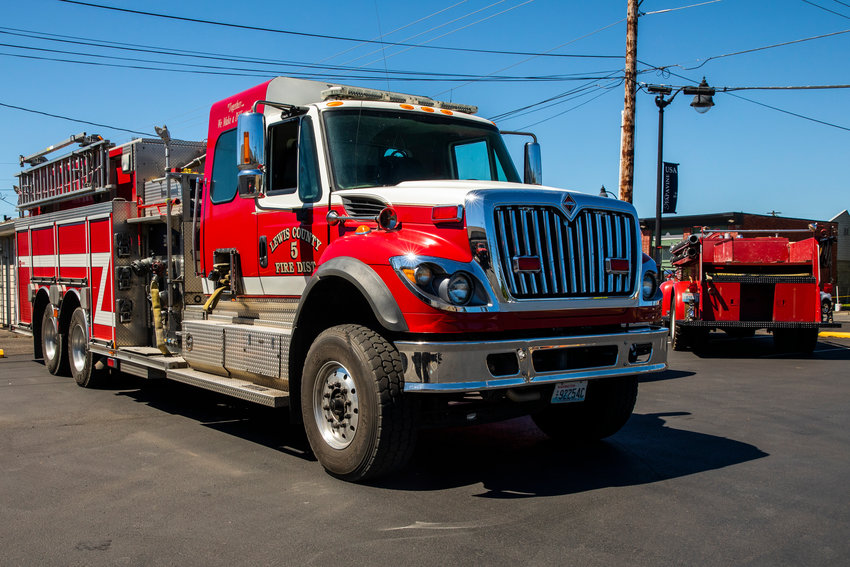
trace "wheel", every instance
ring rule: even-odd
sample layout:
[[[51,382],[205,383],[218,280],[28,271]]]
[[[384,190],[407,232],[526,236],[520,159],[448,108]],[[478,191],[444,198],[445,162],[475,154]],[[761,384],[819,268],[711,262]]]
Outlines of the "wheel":
[[[792,353],[797,352],[805,354],[811,354],[817,346],[818,340],[818,328],[810,329],[774,329],[773,334],[774,347],[780,353]]]
[[[818,331],[817,327],[812,329],[802,329],[798,330],[797,335],[798,347],[799,351],[805,354],[811,354],[817,346],[818,340]]]
[[[101,380],[100,374],[94,370],[94,363],[93,356],[88,347],[89,336],[85,313],[82,308],[78,308],[72,313],[67,340],[67,355],[71,373],[78,385],[88,388],[97,386]]]
[[[410,400],[404,396],[401,358],[392,344],[370,329],[357,325],[343,325],[328,329],[319,335],[310,347],[305,362],[301,387],[301,406],[305,429],[311,448],[321,464],[332,475],[348,481],[361,481],[378,477],[402,468],[411,456],[415,441],[414,412]]]
[[[688,339],[687,330],[677,323],[676,318],[676,309],[675,296],[671,297],[670,316],[670,334],[671,346],[673,350],[680,351],[686,350],[688,346]]]
[[[793,352],[793,332],[789,329],[773,329],[773,342],[775,350],[780,353],[786,353]]]
[[[536,425],[548,436],[559,441],[578,442],[586,442],[598,440],[612,435],[623,427],[631,415],[635,405],[638,391],[638,382],[636,376],[589,380],[585,401],[581,402],[552,404],[531,416]]]
[[[42,316],[41,335],[41,343],[44,362],[47,369],[52,375],[68,375],[68,360],[65,346],[66,336],[60,327],[59,320],[53,316],[54,312],[53,306],[49,304],[45,308]]]

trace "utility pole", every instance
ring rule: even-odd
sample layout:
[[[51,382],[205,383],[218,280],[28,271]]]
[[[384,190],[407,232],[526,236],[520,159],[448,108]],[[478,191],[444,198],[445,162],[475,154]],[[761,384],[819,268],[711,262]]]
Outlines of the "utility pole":
[[[635,118],[637,46],[638,0],[628,0],[627,17],[627,30],[625,68],[625,90],[624,107],[622,116],[619,196],[621,200],[632,203],[633,198],[634,150]]]

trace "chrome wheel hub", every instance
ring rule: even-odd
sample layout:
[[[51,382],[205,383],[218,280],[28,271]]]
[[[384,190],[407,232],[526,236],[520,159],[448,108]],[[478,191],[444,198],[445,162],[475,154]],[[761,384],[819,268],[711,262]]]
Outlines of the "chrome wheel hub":
[[[74,325],[69,333],[70,355],[71,362],[74,368],[78,372],[82,372],[86,366],[87,346],[87,339],[85,331],[78,325]]]
[[[351,375],[346,368],[337,362],[333,361],[327,363],[320,369],[318,379],[314,382],[313,403],[313,409],[314,417],[317,427],[325,442],[334,449],[343,449],[349,446],[353,440],[357,430],[359,419],[359,406],[356,385]]]
[[[58,346],[57,342],[58,336],[57,321],[52,316],[42,330],[44,355],[46,359],[52,360],[56,358],[57,354]]]

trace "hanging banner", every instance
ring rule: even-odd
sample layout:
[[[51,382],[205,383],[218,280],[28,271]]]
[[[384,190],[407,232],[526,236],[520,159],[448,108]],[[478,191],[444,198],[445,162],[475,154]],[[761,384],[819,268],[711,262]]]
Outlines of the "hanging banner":
[[[663,179],[663,188],[662,213],[675,213],[677,204],[678,192],[678,163],[673,163],[663,162],[663,169],[664,174]]]

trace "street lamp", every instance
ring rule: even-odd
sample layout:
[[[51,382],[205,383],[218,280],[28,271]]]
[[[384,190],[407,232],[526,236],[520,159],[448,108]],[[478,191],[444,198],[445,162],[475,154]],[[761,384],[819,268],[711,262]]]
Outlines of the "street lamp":
[[[706,79],[704,78],[698,86],[681,87],[674,92],[672,87],[661,85],[647,85],[648,93],[656,94],[655,102],[659,109],[657,168],[656,208],[655,229],[655,252],[654,256],[659,270],[661,269],[661,229],[663,170],[663,122],[664,110],[675,98],[681,92],[687,95],[693,95],[694,97],[690,105],[698,112],[702,114],[706,113],[714,104],[712,97],[715,93],[715,89],[707,84]],[[664,97],[671,94],[670,98],[666,99]]]

